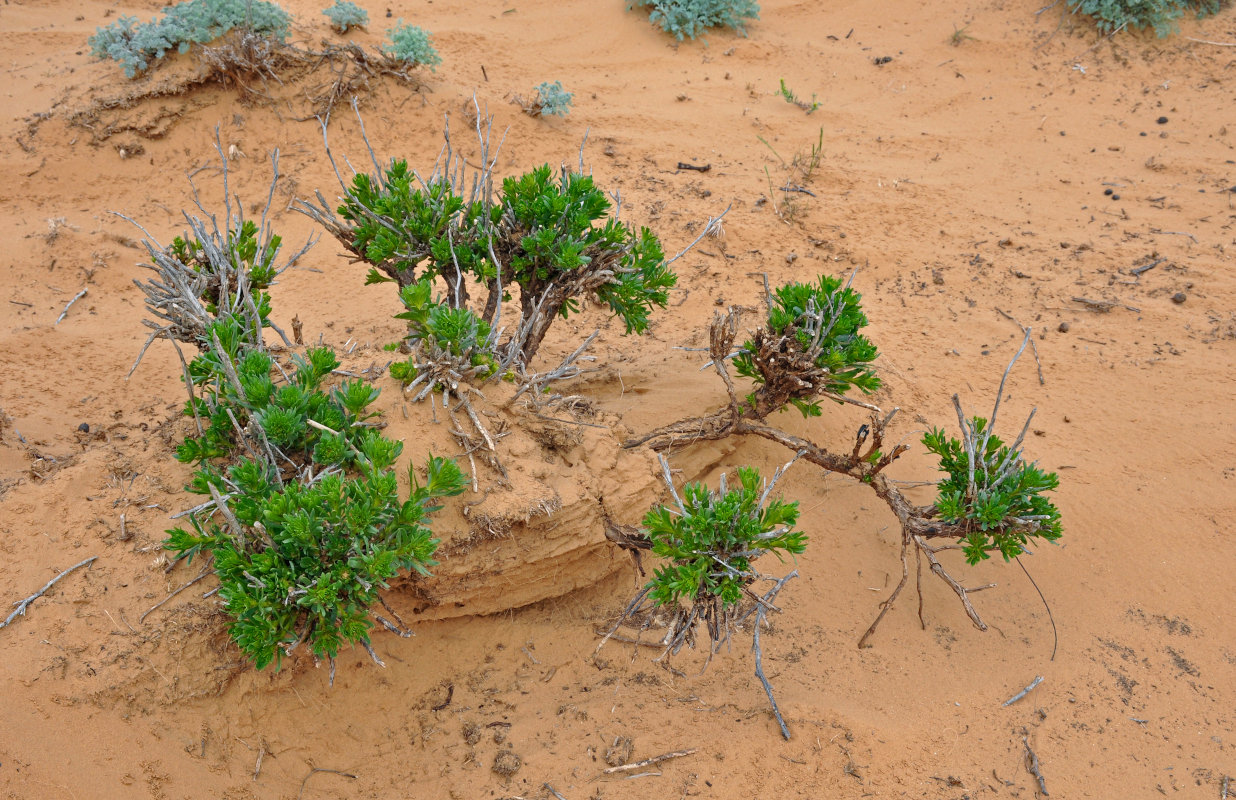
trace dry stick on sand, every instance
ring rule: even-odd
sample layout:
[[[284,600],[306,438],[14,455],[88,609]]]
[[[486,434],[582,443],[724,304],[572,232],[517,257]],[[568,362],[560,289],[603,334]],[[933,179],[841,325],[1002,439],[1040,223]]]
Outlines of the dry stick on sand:
[[[321,773],[327,773],[339,775],[351,779],[358,779],[357,775],[336,769],[320,768],[313,766],[309,774],[303,779],[297,796],[297,800],[302,799],[307,782],[314,774]]]
[[[92,564],[99,557],[95,556],[84,560],[73,566],[63,571],[43,586],[40,590],[28,597],[15,603],[16,609],[0,624],[0,628],[7,627],[17,616],[24,616],[27,609],[31,603],[44,595],[53,585],[72,572],[82,567]]]
[[[1041,772],[1039,758],[1031,748],[1028,743],[1028,737],[1023,735],[1023,743],[1025,750],[1025,754],[1026,768],[1037,780],[1039,791],[1043,796],[1049,796],[1046,786],[1044,777]]]
[[[1033,681],[1018,693],[1004,702],[1002,706],[1006,707],[1011,705],[1024,697],[1041,683],[1045,679],[1041,676],[1036,676]]]
[[[81,291],[76,294],[66,305],[57,320],[55,324],[58,325],[65,319],[71,307],[82,297],[87,294],[88,287],[84,287]]]
[[[204,569],[199,575],[187,583],[172,592],[160,602],[150,608],[139,617],[139,624],[143,623],[145,618],[150,614],[161,607],[186,589],[194,585],[209,575],[213,574],[213,570],[209,569]]]
[[[685,750],[676,751],[660,755],[634,762],[604,769],[602,774],[611,774],[629,771],[655,765],[665,761],[686,756],[691,755],[697,752],[697,748],[693,748]]]

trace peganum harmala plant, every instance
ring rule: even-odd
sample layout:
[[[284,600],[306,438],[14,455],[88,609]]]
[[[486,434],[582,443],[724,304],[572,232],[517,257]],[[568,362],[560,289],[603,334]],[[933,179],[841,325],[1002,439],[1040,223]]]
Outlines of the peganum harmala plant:
[[[709,660],[742,624],[754,614],[753,634],[756,674],[763,685],[785,739],[791,738],[762,667],[759,631],[768,610],[779,610],[771,603],[786,582],[796,576],[796,570],[779,579],[757,571],[753,563],[764,554],[796,556],[806,551],[807,536],[794,528],[798,518],[798,504],[772,497],[773,489],[797,457],[779,469],[767,482],[755,467],[738,467],[734,484],[724,472],[715,491],[703,483],[688,483],[679,494],[673,484],[668,463],[661,455],[663,477],[674,502],[648,511],[639,534],[656,556],[665,559],[642,590],[632,599],[597,649],[624,624],[635,625],[642,631],[652,624],[655,611],[667,611],[670,616],[660,643],[664,648],[661,660],[678,653],[684,644],[694,648],[697,628],[702,625],[708,637]],[[758,581],[772,581],[773,587],[761,596],[749,588]]]
[[[361,379],[330,385],[339,361],[330,348],[316,347],[281,364],[263,343],[263,329],[269,325],[270,297],[256,286],[255,273],[264,289],[280,270],[274,267],[281,243],[266,224],[267,208],[259,226],[244,220],[239,205],[234,215],[227,187],[227,162],[217,142],[223,164],[226,228],[202,208],[204,218],[186,216],[192,232],[166,248],[147,240],[157,278],[143,285],[156,337],[194,344],[201,352],[183,367],[189,399],[184,410],[196,429],[177,449],[177,459],[197,466],[188,490],[210,498],[187,513],[187,524],[169,531],[165,547],[181,558],[211,558],[234,641],[259,669],[275,663],[305,643],[316,657],[332,662],[344,643],[360,644],[381,664],[369,641],[372,618],[399,635],[410,635],[401,626],[370,612],[390,578],[407,571],[426,573],[437,545],[427,524],[439,498],[463,492],[466,478],[453,460],[430,457],[423,485],[409,467],[410,495],[401,499],[394,465],[404,445],[383,436],[370,408],[380,391]],[[281,268],[286,268],[304,252],[303,248]]]
[[[940,458],[940,467],[946,474],[934,503],[924,506],[914,504],[883,471],[909,448],[904,443],[885,449],[887,427],[899,409],[886,414],[877,407],[828,390],[879,386],[870,364],[877,352],[856,332],[866,321],[859,308],[857,295],[835,294],[839,282],[822,277],[817,286],[829,300],[816,300],[816,288],[792,284],[777,291],[767,322],[743,348],[734,349],[739,311],[717,315],[710,329],[709,362],[725,385],[730,405],[708,416],[684,419],[627,442],[626,447],[646,445],[658,451],[733,435],[754,435],[780,444],[827,471],[843,474],[870,486],[898,517],[902,530],[902,578],[858,644],[863,648],[908,581],[908,552],[913,547],[918,564],[921,595],[921,560],[957,594],[970,620],[983,631],[988,628],[970,602],[968,589],[951,576],[937,556],[943,550],[961,550],[972,565],[999,551],[1006,560],[1018,557],[1032,539],[1055,541],[1062,535],[1060,512],[1044,493],[1057,489],[1058,477],[1025,461],[1021,450],[1030,420],[1010,446],[993,433],[1007,376],[1029,342],[1030,330],[1002,378],[990,422],[980,417],[966,418],[955,395],[953,399],[962,433],[961,440],[951,439],[936,428],[923,437],[924,446]],[[870,422],[859,427],[850,452],[831,452],[807,438],[767,425],[763,415],[808,401],[817,394],[863,407],[871,412]],[[756,381],[756,391],[741,400],[726,363],[732,358],[739,373]],[[835,333],[848,337],[834,349],[817,345]],[[819,353],[823,360],[802,357],[799,352]],[[954,544],[933,544],[939,539],[954,540]],[[790,387],[774,394],[768,387]],[[827,353],[839,358],[829,364]],[[752,355],[768,352],[768,359]]]
[[[481,136],[483,168],[469,175],[466,162],[453,154],[448,128],[444,155],[425,179],[401,159],[354,176],[335,210],[319,192],[316,203],[298,202],[296,207],[322,224],[350,253],[371,266],[366,283],[394,280],[401,289],[425,278],[441,278],[447,290],[444,302],[456,308],[466,307],[474,287],[484,291],[485,300],[477,313],[484,322],[498,330],[502,303],[517,290],[521,316],[504,341],[494,345],[498,359],[526,366],[538,350],[553,321],[580,311],[580,303],[588,298],[608,307],[623,323],[627,333],[645,333],[653,308],[664,308],[676,279],[656,237],[648,228],[634,229],[610,214],[613,205],[588,174],[544,165],[522,175],[494,181],[487,136]]]

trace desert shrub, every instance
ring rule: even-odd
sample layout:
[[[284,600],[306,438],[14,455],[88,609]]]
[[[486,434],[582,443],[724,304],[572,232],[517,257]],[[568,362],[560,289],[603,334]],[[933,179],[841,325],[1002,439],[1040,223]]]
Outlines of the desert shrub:
[[[1022,554],[1031,536],[1052,542],[1062,536],[1060,511],[1041,493],[1058,489],[1058,477],[1022,460],[1020,437],[1011,448],[988,430],[986,418],[974,417],[963,422],[963,440],[949,437],[940,429],[933,429],[922,438],[925,448],[939,457],[939,469],[948,474],[939,484],[935,507],[944,522],[971,528],[962,541],[966,559],[972,565],[988,558],[991,550],[999,551],[1006,561]]]
[[[259,669],[307,643],[315,657],[333,660],[343,643],[361,644],[378,660],[369,643],[372,607],[390,578],[403,571],[427,572],[437,545],[427,524],[436,499],[464,491],[464,475],[452,460],[430,457],[423,485],[409,467],[410,496],[401,499],[394,465],[405,445],[382,436],[370,408],[380,391],[361,379],[332,383],[340,361],[329,347],[310,348],[280,362],[263,343],[263,330],[269,326],[270,299],[264,288],[304,253],[307,246],[276,267],[281,241],[266,224],[268,206],[259,226],[247,221],[227,191],[227,162],[224,158],[225,224],[203,209],[204,219],[187,215],[190,231],[165,248],[147,242],[157,279],[139,285],[145,294],[154,335],[196,345],[199,353],[183,367],[189,397],[184,410],[195,426],[175,451],[178,461],[196,466],[188,489],[209,499],[187,513],[187,524],[169,531],[164,547],[183,558],[211,558],[234,641]],[[373,613],[372,618],[402,635],[403,629]]]
[[[565,91],[560,81],[554,81],[553,83],[543,82],[535,88],[536,95],[533,101],[525,105],[525,112],[532,116],[567,116],[573,103],[573,93]]]
[[[702,483],[691,483],[682,489],[680,507],[661,506],[649,512],[642,521],[653,553],[668,561],[657,568],[649,584],[649,598],[660,605],[675,607],[684,599],[689,603],[719,603],[723,607],[733,606],[743,597],[745,588],[761,576],[752,570],[752,562],[765,553],[802,554],[806,549],[807,536],[792,529],[798,517],[798,502],[770,501],[758,469],[741,466],[737,471],[738,486],[729,486],[727,474],[721,476],[718,491]]]
[[[814,284],[788,284],[769,294],[767,323],[742,348],[735,348],[740,308],[716,316],[710,328],[707,353],[729,396],[729,405],[706,416],[685,418],[624,443],[628,448],[645,444],[658,452],[735,435],[756,436],[780,444],[825,471],[846,476],[870,487],[898,518],[902,531],[902,578],[858,644],[864,646],[909,580],[908,553],[928,562],[932,572],[956,593],[970,619],[981,630],[988,629],[968,598],[971,592],[951,575],[938,556],[942,551],[961,550],[971,565],[998,551],[1008,561],[1023,553],[1030,540],[1054,541],[1062,535],[1061,514],[1043,493],[1057,489],[1058,477],[1024,461],[1021,449],[1034,411],[1010,446],[993,433],[1009,372],[1033,341],[1030,328],[1000,381],[990,418],[966,417],[957,395],[952,396],[962,435],[958,441],[933,428],[922,440],[947,475],[940,483],[936,502],[923,507],[911,501],[884,471],[910,448],[902,442],[886,447],[887,428],[897,413],[843,395],[852,385],[869,392],[880,385],[871,365],[877,349],[857,331],[867,324],[856,293],[827,275]],[[765,422],[764,415],[791,402],[809,415],[819,413],[813,398],[820,396],[843,401],[870,411],[869,423],[858,426],[851,448],[833,452],[804,436],[783,431]],[[741,400],[729,372],[731,360],[737,372],[756,381],[756,391]]]
[[[261,669],[306,641],[317,658],[333,658],[346,641],[368,647],[369,610],[390,578],[407,569],[426,574],[437,544],[426,524],[436,498],[461,493],[466,483],[454,461],[431,456],[423,487],[410,468],[411,496],[400,499],[394,466],[404,443],[385,438],[367,422],[379,390],[358,379],[327,390],[324,381],[340,363],[330,348],[311,348],[289,374],[255,343],[251,321],[228,313],[208,326],[201,353],[187,366],[196,393],[184,412],[201,424],[201,435],[187,437],[177,450],[177,459],[198,466],[188,489],[213,499],[204,513],[189,515],[190,528],[171,529],[164,547],[180,556],[212,555],[225,609],[233,619],[231,633],[241,650]]]
[[[1218,13],[1222,0],[1069,0],[1070,11],[1092,17],[1100,31],[1106,33],[1128,28],[1138,30],[1153,28],[1159,37],[1165,37],[1177,29],[1176,20],[1192,9],[1200,16]]]
[[[396,160],[379,175],[355,175],[335,218],[328,207],[300,206],[325,225],[349,250],[372,266],[367,280],[371,283],[393,280],[405,288],[425,278],[441,277],[448,288],[447,303],[460,309],[467,304],[469,283],[478,283],[488,291],[481,319],[492,325],[502,297],[517,285],[523,319],[503,348],[517,350],[523,363],[534,355],[554,319],[579,311],[581,298],[595,298],[623,320],[627,333],[645,333],[652,309],[665,306],[676,278],[666,261],[657,237],[647,228],[634,229],[609,215],[611,203],[588,175],[563,169],[558,175],[549,165],[503,180],[500,192],[477,190],[465,198],[445,176],[421,182],[403,160]]]
[[[748,406],[760,417],[791,404],[807,416],[818,416],[821,411],[816,399],[822,395],[842,396],[853,387],[870,394],[882,384],[871,363],[878,357],[878,348],[859,330],[869,323],[861,307],[861,295],[836,277],[823,275],[814,283],[789,283],[778,288],[768,299],[768,315],[765,322],[732,358],[736,371],[757,383],[757,390],[747,397]]]
[[[432,44],[431,35],[422,28],[406,24],[400,19],[395,27],[387,30],[387,42],[383,44],[382,50],[392,58],[411,66],[428,66],[432,71],[442,60]]]
[[[728,27],[745,36],[745,20],[759,18],[759,5],[753,0],[631,0],[626,8],[651,7],[650,20],[681,41],[685,39],[694,39],[706,30],[715,27]]]
[[[323,14],[328,17],[332,28],[339,33],[343,34],[353,27],[365,27],[368,23],[368,14],[366,10],[349,0],[337,0],[333,5],[323,10]]]
[[[132,78],[147,70],[152,62],[162,58],[172,49],[185,54],[192,45],[212,42],[235,29],[245,30],[283,42],[289,33],[291,16],[275,3],[264,0],[187,0],[164,9],[164,16],[153,18],[143,25],[135,17],[121,16],[113,24],[98,28],[88,42],[95,57],[113,59],[123,66],[127,77]]]

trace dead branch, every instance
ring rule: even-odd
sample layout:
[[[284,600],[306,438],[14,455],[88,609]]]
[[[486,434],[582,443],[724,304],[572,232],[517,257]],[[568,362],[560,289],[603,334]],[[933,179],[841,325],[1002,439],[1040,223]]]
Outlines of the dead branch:
[[[16,609],[0,624],[0,628],[7,627],[17,616],[24,616],[31,603],[41,597],[59,581],[72,572],[82,567],[92,564],[99,557],[95,556],[84,560],[61,572],[47,583],[39,590],[25,599],[15,602]]]
[[[660,755],[634,762],[604,769],[602,774],[612,774],[630,771],[641,768],[658,764],[673,759],[688,756],[698,752],[697,748],[690,749],[672,752]]]

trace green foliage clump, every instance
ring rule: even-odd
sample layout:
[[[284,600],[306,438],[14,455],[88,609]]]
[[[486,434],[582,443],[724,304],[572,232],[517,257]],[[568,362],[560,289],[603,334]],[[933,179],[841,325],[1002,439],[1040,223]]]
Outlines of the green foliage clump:
[[[1006,561],[1024,552],[1030,536],[1053,542],[1062,535],[1060,511],[1041,493],[1058,488],[1058,476],[1022,459],[1019,441],[1010,447],[987,429],[987,419],[974,416],[965,427],[964,441],[949,437],[936,427],[922,438],[925,447],[940,458],[940,470],[948,474],[940,483],[935,506],[944,522],[969,526],[970,530],[963,540],[965,557],[972,566],[989,557],[988,551],[998,550]]]
[[[573,104],[573,93],[565,91],[560,81],[544,82],[535,87],[536,97],[530,107],[530,113],[534,116],[559,116],[564,117],[568,115]]]
[[[339,33],[343,34],[353,27],[359,27],[364,28],[368,23],[368,14],[366,10],[350,0],[336,0],[333,5],[323,10],[323,14],[328,17],[332,28]]]
[[[420,27],[404,24],[401,18],[395,26],[387,31],[388,40],[381,49],[391,57],[410,66],[427,66],[432,70],[443,61],[433,46],[430,33]]]
[[[340,364],[330,348],[310,348],[285,382],[275,383],[273,357],[254,346],[246,321],[226,314],[209,326],[204,349],[188,366],[197,394],[185,412],[201,422],[202,434],[187,437],[177,451],[178,460],[199,465],[189,490],[214,497],[224,495],[232,518],[212,516],[215,510],[189,516],[191,529],[171,529],[164,547],[180,555],[212,554],[225,610],[234,618],[231,634],[243,652],[261,669],[305,641],[317,657],[333,658],[344,642],[368,644],[369,609],[390,578],[407,569],[426,573],[437,545],[426,522],[436,498],[461,493],[466,483],[453,460],[430,458],[426,485],[420,486],[411,470],[412,496],[401,501],[393,465],[404,447],[366,424],[379,391],[360,379],[327,390],[323,380]]]
[[[613,274],[595,288],[596,297],[623,320],[627,333],[645,333],[652,308],[667,306],[669,289],[676,284],[676,275],[667,267],[658,238],[646,227],[637,232],[615,218],[606,218],[612,205],[590,176],[565,170],[555,182],[550,166],[545,165],[517,178],[507,178],[503,183],[502,233],[512,233],[497,240],[504,250],[499,255],[526,298],[539,296],[551,283],[569,278],[586,267],[591,271],[603,270]],[[579,310],[578,300],[568,296],[549,311],[565,317]]]
[[[759,5],[753,0],[631,0],[627,6],[628,10],[635,8],[651,7],[650,21],[661,26],[662,30],[675,36],[677,40],[694,39],[709,28],[728,27],[745,36],[745,20],[759,18]]]
[[[224,255],[236,269],[244,272],[248,280],[249,290],[257,292],[253,296],[265,325],[270,309],[270,296],[266,291],[276,278],[279,270],[275,262],[281,248],[282,238],[272,233],[259,243],[261,231],[253,220],[244,220],[237,228],[228,231],[225,239],[227,250]],[[216,316],[221,295],[233,289],[223,285],[223,279],[215,272],[205,245],[200,238],[193,236],[177,236],[168,249],[168,254],[206,279],[200,298],[206,302],[206,310]]]
[[[1221,6],[1221,0],[1070,0],[1069,6],[1072,13],[1082,13],[1093,18],[1098,29],[1104,33],[1127,29],[1141,30],[1153,27],[1158,37],[1166,37],[1177,30],[1176,20],[1192,9],[1200,17],[1217,13]]]
[[[246,30],[284,42],[290,30],[291,15],[276,4],[267,0],[186,0],[164,9],[164,16],[154,18],[142,25],[136,17],[123,15],[110,25],[98,28],[88,42],[95,57],[112,59],[123,66],[127,77],[132,78],[147,70],[152,62],[161,59],[172,49],[185,54],[193,44],[204,44],[214,41],[235,29]]]
[[[420,351],[439,358],[453,361],[460,366],[459,374],[468,373],[482,379],[494,374],[499,368],[491,335],[491,326],[466,307],[454,307],[432,298],[432,280],[427,278],[402,288],[399,296],[406,310],[395,317],[407,321],[409,331],[407,340],[414,348],[420,345]],[[390,369],[392,377],[406,385],[414,381],[419,374],[415,356],[405,362],[392,364]]]
[[[450,279],[457,277],[456,263],[464,273],[473,272],[484,279],[493,269],[484,265],[489,256],[485,247],[483,224],[495,222],[497,212],[487,216],[481,203],[467,203],[453,191],[448,180],[436,180],[423,187],[405,160],[394,160],[382,175],[356,174],[338,213],[351,223],[349,249],[368,263],[382,267],[382,271],[404,287],[424,277],[444,276]],[[366,284],[377,283],[387,279],[376,270],[371,270]]]
[[[738,486],[730,487],[723,473],[718,492],[701,483],[688,484],[683,490],[680,507],[662,506],[651,510],[642,521],[655,554],[670,561],[657,569],[650,583],[649,597],[659,605],[674,605],[684,599],[690,602],[719,599],[724,608],[740,601],[746,587],[760,576],[752,570],[751,562],[765,553],[782,551],[794,555],[805,552],[807,536],[792,529],[798,518],[798,502],[769,501],[758,469],[742,466],[737,470]]]
[[[381,176],[356,175],[337,214],[349,223],[340,237],[352,252],[375,267],[369,272],[368,284],[393,279],[403,288],[426,278],[442,277],[451,289],[448,304],[462,308],[467,301],[467,280],[482,284],[489,292],[482,318],[488,325],[511,286],[519,286],[523,315],[528,324],[519,347],[526,359],[535,352],[553,319],[577,312],[581,296],[593,296],[623,320],[627,333],[645,333],[652,308],[665,306],[677,278],[669,268],[657,237],[647,228],[634,229],[608,215],[612,205],[590,176],[564,170],[558,177],[548,164],[520,176],[506,178],[492,200],[464,200],[445,177],[421,183],[403,160],[394,160]]]
[[[734,358],[735,371],[757,383],[757,391],[748,397],[748,403],[761,415],[783,408],[788,401],[806,416],[818,416],[821,412],[815,398],[822,393],[843,395],[852,387],[869,394],[880,388],[881,382],[871,363],[878,357],[878,348],[859,330],[869,324],[861,306],[861,295],[834,276],[820,276],[815,284],[789,283],[778,288],[770,299],[768,316],[764,326],[741,349]]]

